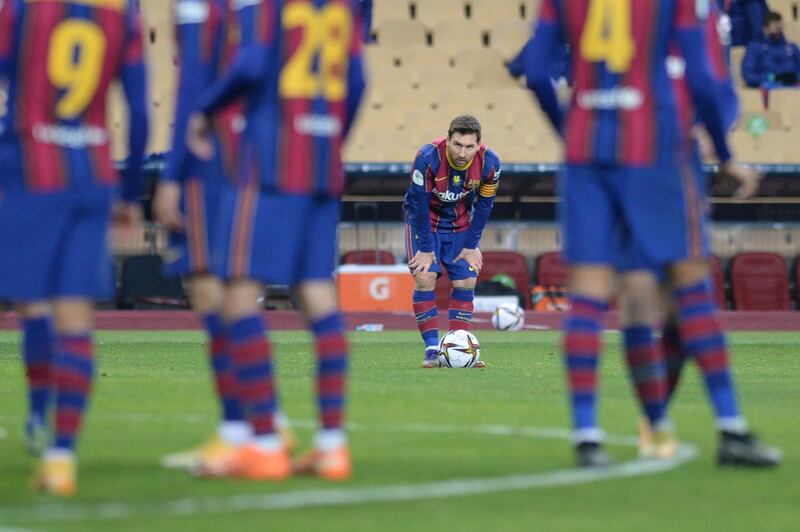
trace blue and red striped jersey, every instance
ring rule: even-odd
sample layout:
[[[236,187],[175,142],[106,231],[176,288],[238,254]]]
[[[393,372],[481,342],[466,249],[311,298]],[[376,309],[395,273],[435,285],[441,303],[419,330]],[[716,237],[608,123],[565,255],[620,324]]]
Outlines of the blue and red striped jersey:
[[[357,3],[351,0],[232,0],[231,7],[239,13],[241,42],[232,67],[201,97],[199,109],[211,117],[236,97],[245,96],[247,123],[244,135],[238,178],[243,181],[260,181],[264,189],[293,194],[339,196],[344,190],[344,175],[341,157],[341,148],[361,98],[365,84],[361,56],[362,34]]]
[[[235,101],[223,109],[215,116],[214,127],[217,155],[211,164],[202,164],[189,154],[185,141],[188,119],[204,90],[220,77],[232,62],[238,43],[238,22],[233,12],[229,10],[225,0],[179,0],[175,7],[176,32],[178,47],[179,69],[179,81],[173,142],[164,179],[182,181],[190,177],[205,175],[207,179],[232,178],[236,164],[242,132],[244,128],[243,104],[241,100]]]
[[[2,187],[6,192],[46,193],[75,188],[113,185],[118,182],[118,175],[110,159],[110,138],[106,125],[106,96],[111,82],[118,78],[122,81],[130,108],[130,155],[123,185],[123,196],[130,201],[139,198],[141,183],[141,167],[147,135],[147,117],[142,43],[138,12],[128,0],[6,0],[0,3],[0,76],[8,85],[7,113],[0,123],[0,159]]]
[[[451,163],[447,154],[447,138],[443,137],[423,146],[418,152],[413,165],[411,183],[404,200],[404,210],[407,218],[417,229],[417,235],[420,239],[420,250],[429,251],[427,244],[430,231],[445,233],[461,232],[472,228],[476,230],[475,238],[470,239],[474,245],[466,246],[472,248],[477,246],[484,226],[473,227],[473,215],[482,199],[490,211],[497,191],[501,174],[500,160],[496,153],[482,143],[473,159],[466,168],[457,168]],[[419,197],[426,197],[428,201],[418,202]],[[427,218],[429,224],[424,223]]]
[[[676,151],[687,145],[688,130],[679,116],[674,88],[667,72],[667,55],[671,42],[677,43],[686,62],[686,78],[696,110],[711,135],[718,154],[723,161],[730,157],[722,124],[722,111],[718,96],[720,87],[714,80],[703,22],[712,14],[711,0],[542,0],[531,53],[526,55],[526,71],[529,86],[536,92],[549,118],[565,137],[567,162],[577,164],[612,164],[626,166],[649,166],[666,163],[674,158]],[[566,41],[573,51],[571,67],[575,89],[565,121],[551,87],[541,72],[549,72],[549,62],[556,48]]]
[[[713,78],[720,87],[720,95],[723,113],[722,117],[724,129],[729,131],[733,126],[739,112],[738,98],[731,75],[727,59],[726,47],[730,40],[729,29],[721,18],[726,15],[719,12],[714,2],[711,6],[712,11],[704,23],[705,41],[709,55]],[[675,92],[677,106],[682,125],[685,129],[689,129],[696,123],[696,113],[692,106],[691,94],[685,78],[685,72],[686,64],[676,43],[670,45],[670,54],[667,60],[667,68],[668,74],[673,81],[673,88]]]

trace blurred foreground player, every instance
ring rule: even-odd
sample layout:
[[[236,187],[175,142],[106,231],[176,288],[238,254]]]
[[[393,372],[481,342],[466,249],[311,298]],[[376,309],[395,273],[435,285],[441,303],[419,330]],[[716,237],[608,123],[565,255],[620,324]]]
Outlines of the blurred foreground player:
[[[717,423],[724,438],[733,434],[753,443],[736,403],[723,334],[712,300],[707,260],[708,248],[702,193],[698,190],[699,176],[687,129],[681,121],[665,63],[669,44],[676,41],[686,62],[686,79],[695,109],[712,138],[722,172],[740,181],[739,197],[752,196],[758,185],[758,175],[734,164],[725,139],[720,87],[713,78],[708,58],[703,22],[711,10],[707,0],[680,0],[657,2],[594,0],[567,4],[546,0],[542,3],[531,52],[526,57],[528,82],[557,130],[566,137],[566,166],[559,183],[562,200],[559,213],[565,240],[564,255],[568,264],[571,308],[564,325],[564,346],[573,410],[574,438],[579,466],[604,466],[611,461],[602,448],[603,434],[596,421],[596,376],[602,318],[612,293],[616,249],[635,249],[651,264],[667,267],[677,303],[681,334],[689,355],[697,358],[714,402],[719,403]],[[637,341],[638,359],[647,367],[646,412],[653,429],[669,438],[672,428],[666,415],[666,377],[660,348],[654,342],[651,322]],[[566,38],[574,52],[573,73],[575,88],[566,124],[547,74],[555,50]],[[630,239],[630,247],[614,242],[620,233]]]
[[[406,223],[406,251],[415,283],[413,306],[417,323],[425,346],[422,368],[438,367],[438,310],[436,301],[435,284],[444,267],[453,286],[450,302],[448,330],[462,329],[469,330],[473,312],[474,291],[477,277],[482,267],[482,255],[478,246],[485,226],[492,210],[500,177],[500,160],[494,152],[481,142],[481,125],[475,117],[462,114],[451,121],[447,137],[439,138],[421,148],[417,154],[412,169],[411,184],[405,196],[403,207]],[[473,367],[485,367],[485,363],[480,361]]]
[[[243,107],[238,101],[222,110],[214,123],[215,156],[210,162],[198,161],[189,153],[185,141],[188,118],[203,91],[221,75],[230,63],[236,50],[237,22],[224,0],[181,0],[175,4],[176,32],[180,59],[178,95],[174,135],[167,169],[159,182],[154,202],[154,212],[158,220],[170,229],[170,260],[166,265],[166,274],[185,277],[192,308],[201,319],[208,337],[209,360],[213,373],[222,416],[215,435],[208,441],[195,448],[162,457],[161,464],[168,468],[196,469],[204,460],[214,461],[233,453],[248,441],[253,433],[242,409],[238,379],[229,348],[226,331],[220,314],[224,295],[224,282],[211,271],[211,233],[216,221],[218,198],[224,183],[230,181],[239,151],[240,137],[244,126]],[[293,436],[289,434],[285,419],[279,414],[278,424],[285,432],[285,438],[291,443]]]
[[[238,369],[245,412],[254,429],[254,441],[230,459],[206,469],[208,474],[279,481],[293,472],[318,475],[329,480],[345,480],[351,476],[351,459],[342,421],[348,351],[333,278],[340,199],[345,184],[340,151],[364,89],[361,55],[361,30],[356,3],[345,0],[291,0],[284,2],[254,0],[238,3],[241,43],[231,69],[200,98],[199,112],[191,117],[188,129],[189,146],[199,158],[210,159],[215,151],[209,135],[213,117],[236,97],[245,97],[247,123],[236,182],[221,194],[217,227],[219,259],[216,268],[227,283],[223,311],[234,361]],[[297,292],[303,314],[315,338],[318,361],[317,388],[321,425],[311,452],[290,464],[285,444],[275,431],[273,415],[277,407],[271,349],[259,303],[264,283],[288,284]]]
[[[56,343],[49,366],[55,404],[54,439],[42,458],[33,481],[34,486],[55,495],[68,496],[76,491],[75,441],[81,425],[93,377],[92,300],[113,296],[113,282],[106,242],[108,220],[133,226],[142,215],[137,201],[140,191],[142,159],[147,135],[144,70],[138,13],[127,0],[98,2],[47,0],[37,2],[6,0],[0,3],[0,76],[9,86],[9,108],[0,128],[0,163],[4,196],[0,205],[0,296],[20,303],[49,301],[52,307]],[[129,156],[120,198],[117,189],[118,176],[112,165],[105,119],[106,94],[110,83],[119,76],[123,84],[130,109]]]

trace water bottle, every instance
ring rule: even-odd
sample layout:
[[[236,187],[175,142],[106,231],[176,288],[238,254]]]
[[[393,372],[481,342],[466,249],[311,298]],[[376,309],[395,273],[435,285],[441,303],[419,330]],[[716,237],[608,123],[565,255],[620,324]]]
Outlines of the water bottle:
[[[356,331],[377,332],[383,331],[384,327],[384,323],[368,323],[364,324],[358,325],[355,328]]]

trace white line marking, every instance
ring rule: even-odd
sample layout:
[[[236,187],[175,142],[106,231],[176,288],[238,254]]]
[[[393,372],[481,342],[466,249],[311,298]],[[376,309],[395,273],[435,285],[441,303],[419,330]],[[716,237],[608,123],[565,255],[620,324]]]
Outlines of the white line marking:
[[[266,511],[365,504],[379,502],[396,502],[546,488],[654,474],[669,471],[696,458],[698,450],[692,445],[681,445],[677,455],[669,460],[636,460],[598,469],[568,469],[539,473],[503,476],[494,478],[470,478],[414,484],[401,484],[371,487],[300,490],[276,494],[251,494],[222,497],[179,498],[170,501],[90,503],[84,504],[54,503],[25,507],[0,508],[4,518],[16,521],[82,521],[115,520],[138,517],[156,517],[227,513],[258,510]],[[541,438],[570,439],[571,431],[555,428],[515,427],[498,425],[475,427],[446,426],[429,424],[408,424],[392,426],[369,427],[356,424],[348,427],[352,430],[366,430],[453,433],[475,433],[500,436],[514,435]],[[636,438],[621,436],[609,436],[608,442],[623,445],[636,445]],[[310,421],[292,424],[315,426]]]

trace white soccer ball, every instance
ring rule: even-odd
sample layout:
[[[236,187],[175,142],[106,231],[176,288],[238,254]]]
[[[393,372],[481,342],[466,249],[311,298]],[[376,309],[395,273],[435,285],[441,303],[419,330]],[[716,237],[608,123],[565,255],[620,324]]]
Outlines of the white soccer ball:
[[[461,368],[466,368],[474,366],[480,359],[480,346],[476,337],[468,331],[462,330],[453,330],[445,334],[440,341],[438,349],[438,354],[439,362],[442,367]]]
[[[518,305],[514,303],[504,303],[499,305],[494,311],[491,317],[491,323],[495,329],[503,331],[518,331],[523,328],[525,319],[524,310]]]

